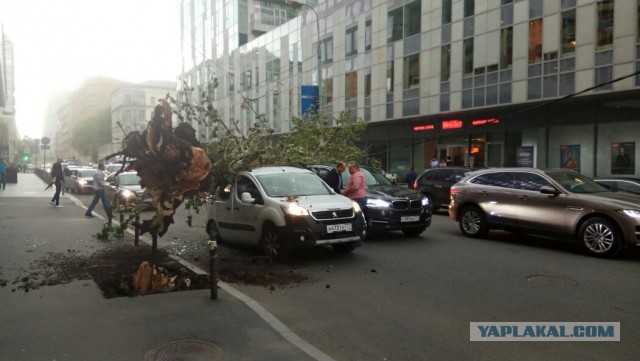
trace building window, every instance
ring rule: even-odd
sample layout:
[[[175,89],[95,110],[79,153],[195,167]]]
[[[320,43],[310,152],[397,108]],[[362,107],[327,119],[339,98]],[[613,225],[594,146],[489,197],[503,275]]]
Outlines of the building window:
[[[474,38],[464,39],[463,45],[464,49],[463,54],[463,70],[464,75],[468,75],[473,74],[473,64],[474,42]]]
[[[144,110],[140,110],[139,113],[139,120],[145,120],[145,112]]]
[[[251,89],[252,85],[252,74],[251,70],[247,70],[242,73],[241,83],[240,86],[241,86],[241,90],[244,90]]]
[[[452,19],[452,0],[443,0],[442,3],[442,24],[447,24],[451,23]]]
[[[413,35],[419,34],[421,30],[421,2],[422,1],[418,0],[404,6],[404,37],[409,37]]]
[[[388,13],[388,18],[387,37],[388,43],[390,43],[402,39],[403,27],[404,29],[403,21],[402,6]]]
[[[420,33],[421,29],[421,1],[418,0],[393,10],[388,13],[387,36],[387,41],[389,43]]]
[[[613,78],[613,53],[612,49],[607,51],[596,52],[595,65],[595,84],[597,87],[594,91],[599,91],[612,90],[612,84],[610,83]]]
[[[614,0],[602,0],[597,3],[597,49],[600,50],[611,46],[613,42],[614,13]]]
[[[357,71],[353,71],[345,74],[345,100],[348,101],[352,100],[357,99]]]
[[[156,98],[155,97],[151,97],[150,100],[151,100],[151,104],[154,105],[155,105],[156,101]]]
[[[386,86],[386,90],[388,93],[392,93],[394,89],[394,60],[387,62]]]
[[[542,45],[543,23],[541,18],[529,22],[529,64],[537,63],[542,61]]]
[[[506,69],[512,67],[513,49],[513,27],[509,27],[501,29],[501,40],[500,61],[500,69]]]
[[[576,43],[575,39],[576,21],[576,11],[577,10],[573,9],[562,12],[561,17],[562,24],[561,43],[561,56],[572,56],[575,52]]]
[[[530,0],[529,3],[529,19],[533,19],[535,18],[542,17],[543,15],[543,0]]]
[[[331,37],[324,39],[322,41],[322,60],[324,64],[331,63],[333,60],[333,39],[334,38]]]
[[[403,81],[403,89],[409,89],[419,87],[420,83],[420,54],[414,54],[404,58],[403,71],[404,78]]]
[[[345,43],[345,56],[351,56],[357,54],[357,26],[346,30]]]
[[[333,97],[333,81],[332,77],[327,79],[323,79],[323,91],[325,94],[326,105],[332,103]]]
[[[365,87],[365,97],[370,97],[371,95],[372,90],[371,73],[371,68],[367,68],[365,71],[364,85]]]
[[[464,18],[469,17],[474,15],[474,8],[475,0],[464,0]]]
[[[270,82],[275,81],[275,82],[279,81],[280,77],[280,60],[281,59],[277,58],[266,63],[266,78],[267,82]]]
[[[441,47],[441,82],[444,82],[449,81],[450,77],[450,73],[451,59],[450,57],[451,53],[451,48],[449,44],[448,44]]]
[[[365,24],[365,50],[370,50],[372,45],[372,25],[371,20],[367,20]]]

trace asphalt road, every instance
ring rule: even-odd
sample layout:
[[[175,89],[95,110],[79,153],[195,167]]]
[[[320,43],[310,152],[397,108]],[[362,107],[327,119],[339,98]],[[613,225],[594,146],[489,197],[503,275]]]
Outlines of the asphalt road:
[[[462,237],[456,223],[442,213],[435,216],[431,227],[421,237],[407,238],[398,232],[375,238],[349,256],[339,257],[328,251],[316,250],[299,254],[294,259],[300,271],[310,273],[315,280],[295,287],[271,291],[263,287],[239,286],[240,290],[255,299],[302,337],[338,360],[637,360],[640,353],[639,335],[640,259],[636,252],[622,260],[601,260],[584,255],[578,247],[542,238],[522,236],[504,232],[492,232],[486,241]],[[471,321],[621,322],[621,342],[469,342],[469,325]]]
[[[637,305],[640,300],[640,252],[634,250],[621,259],[611,260],[593,258],[584,254],[578,246],[545,238],[494,231],[484,241],[462,237],[457,225],[444,212],[434,215],[432,226],[419,237],[408,238],[398,232],[377,236],[350,255],[336,255],[330,249],[320,248],[295,253],[291,262],[300,272],[311,275],[311,281],[295,286],[273,290],[259,286],[233,285],[257,301],[300,336],[337,360],[638,360],[640,345],[636,340],[640,333],[640,312]],[[621,342],[469,342],[469,322],[621,322]],[[186,213],[181,207],[168,234],[160,240],[160,246],[188,259],[207,256],[204,214],[194,215],[193,227],[186,226]],[[91,196],[79,196],[86,205]]]

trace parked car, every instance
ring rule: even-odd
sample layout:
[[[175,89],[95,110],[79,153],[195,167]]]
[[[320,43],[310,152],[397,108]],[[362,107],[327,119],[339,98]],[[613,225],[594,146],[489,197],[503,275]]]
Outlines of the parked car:
[[[450,200],[450,189],[454,184],[463,179],[466,174],[472,171],[470,168],[458,167],[444,167],[440,168],[433,168],[425,170],[423,174],[418,177],[414,183],[413,188],[417,190],[427,198],[431,207],[432,214],[440,208],[448,207]]]
[[[451,188],[450,218],[458,222],[463,234],[470,237],[484,237],[490,229],[501,229],[550,236],[580,242],[591,255],[604,257],[617,255],[622,250],[624,245],[640,245],[637,231],[640,227],[640,196],[610,192],[593,180],[577,172],[566,169],[500,168],[474,171]]]
[[[636,195],[640,195],[640,178],[613,177],[603,177],[601,178],[596,178],[594,179],[596,182],[612,192],[623,192],[632,193]]]
[[[140,178],[136,171],[129,171],[118,174],[114,173],[108,175],[105,180],[105,192],[108,198],[113,204],[113,209],[126,209],[135,203],[138,198],[143,197],[142,203],[143,205],[143,209],[152,209],[153,207],[151,197],[146,194],[140,184]]]
[[[97,171],[96,169],[86,168],[76,168],[71,166],[64,170],[64,187],[66,191],[70,191],[73,193],[81,194],[86,193],[94,193],[93,182],[93,176]]]
[[[382,173],[369,166],[359,166],[367,182],[367,206],[365,212],[368,227],[371,232],[401,230],[406,236],[417,236],[426,230],[431,225],[431,214],[427,199],[418,192],[409,188],[392,184]],[[312,170],[324,180],[333,167],[328,165],[310,165],[306,167]],[[349,171],[342,172],[343,188],[347,183],[350,177]]]
[[[293,248],[331,245],[336,252],[345,253],[352,252],[366,236],[366,228],[364,216],[358,204],[341,195],[336,194],[314,172],[298,167],[280,166],[258,168],[239,173],[233,184],[217,191],[215,199],[207,203],[207,212],[208,216],[207,231],[211,239],[219,241],[233,241],[259,245],[265,254],[279,258],[286,257]]]

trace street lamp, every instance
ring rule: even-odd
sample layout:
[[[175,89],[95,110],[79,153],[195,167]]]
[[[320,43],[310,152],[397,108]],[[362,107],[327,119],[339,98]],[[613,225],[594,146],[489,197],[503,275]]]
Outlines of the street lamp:
[[[318,90],[318,108],[321,104],[322,92],[322,86],[321,63],[321,49],[320,34],[320,30],[319,17],[315,9],[311,6],[305,3],[296,2],[288,0],[284,3],[289,4],[296,6],[304,6],[311,10],[315,14],[316,18],[317,32],[317,68]]]

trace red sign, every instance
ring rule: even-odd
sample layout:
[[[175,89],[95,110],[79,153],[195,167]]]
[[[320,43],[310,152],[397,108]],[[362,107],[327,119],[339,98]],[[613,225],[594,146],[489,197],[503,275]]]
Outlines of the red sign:
[[[462,128],[463,124],[462,120],[445,120],[443,121],[442,122],[442,129],[444,130],[453,129],[457,129]]]
[[[490,118],[492,119],[485,119],[473,120],[472,123],[473,126],[483,125],[489,123],[499,123],[499,120],[494,118]]]
[[[420,131],[433,130],[435,128],[434,125],[423,125],[419,126],[415,126],[413,127],[413,131]]]

